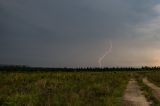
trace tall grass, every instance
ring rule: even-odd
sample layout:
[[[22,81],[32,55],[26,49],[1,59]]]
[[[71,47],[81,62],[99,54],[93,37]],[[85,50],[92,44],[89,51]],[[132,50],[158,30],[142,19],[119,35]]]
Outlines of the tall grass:
[[[89,106],[120,106],[122,103],[122,99],[124,91],[130,77],[130,75],[128,72],[124,73],[118,72],[0,72],[0,105],[5,106],[84,106],[82,105]]]

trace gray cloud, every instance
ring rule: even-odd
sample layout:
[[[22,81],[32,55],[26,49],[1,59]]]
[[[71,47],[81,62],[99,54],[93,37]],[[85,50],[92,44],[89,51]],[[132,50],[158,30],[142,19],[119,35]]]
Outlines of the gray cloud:
[[[153,9],[159,2],[158,0],[140,0],[122,0],[118,1],[114,0],[67,0],[8,0],[1,0],[0,3],[0,48],[2,51],[0,54],[0,63],[15,64],[24,64],[36,66],[62,66],[74,67],[81,66],[98,66],[97,60],[100,55],[106,50],[107,44],[107,39],[112,39],[114,43],[113,52],[109,57],[106,57],[106,61],[104,61],[104,65],[114,66],[115,65],[122,65],[121,62],[127,66],[131,65],[138,61],[143,64],[146,60],[144,59],[154,55],[148,55],[142,56],[142,53],[137,52],[139,60],[134,61],[135,56],[133,53],[129,52],[130,50],[137,51],[140,49],[149,52],[148,48],[158,48],[157,44],[155,44],[155,39],[159,38],[159,35],[155,35],[150,38],[150,36],[154,30],[147,32],[149,29],[143,26],[150,26],[149,22],[154,24],[153,20],[159,20],[157,11]],[[130,61],[128,58],[133,56]],[[143,32],[141,29],[145,30],[146,32]],[[154,49],[153,53],[157,50]]]

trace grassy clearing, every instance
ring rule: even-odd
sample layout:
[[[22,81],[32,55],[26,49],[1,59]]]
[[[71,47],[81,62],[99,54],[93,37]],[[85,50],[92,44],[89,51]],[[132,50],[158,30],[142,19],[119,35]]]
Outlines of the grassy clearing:
[[[130,74],[127,72],[73,72],[0,72],[0,105],[5,106],[83,106],[81,105],[90,106],[119,106],[122,104],[122,100],[123,94],[129,79],[130,79]]]

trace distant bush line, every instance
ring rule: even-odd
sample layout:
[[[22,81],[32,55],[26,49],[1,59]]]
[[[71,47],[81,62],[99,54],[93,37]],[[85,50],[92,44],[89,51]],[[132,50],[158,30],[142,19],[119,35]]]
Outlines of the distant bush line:
[[[76,68],[65,68],[67,67],[63,68],[48,68],[44,67],[46,68],[42,67],[31,67],[23,65],[0,65],[0,71],[7,71],[12,72],[16,71],[23,72],[27,71],[28,72],[38,71],[51,72],[82,72],[80,71],[85,72],[102,72],[117,71],[160,71],[160,67],[154,66],[156,67],[152,67],[144,66],[140,68],[128,67],[113,67],[109,68],[111,67],[100,68],[94,67],[96,68],[91,67],[83,68],[84,67]]]

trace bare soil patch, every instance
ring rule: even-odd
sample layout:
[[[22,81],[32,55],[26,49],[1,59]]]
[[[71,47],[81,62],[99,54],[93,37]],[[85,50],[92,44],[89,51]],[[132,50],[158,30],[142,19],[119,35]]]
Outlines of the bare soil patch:
[[[124,95],[124,106],[150,106],[149,103],[148,101],[147,103],[147,100],[144,95],[143,95],[141,90],[140,89],[139,85],[136,83],[138,82],[133,79],[131,79],[128,84]]]

